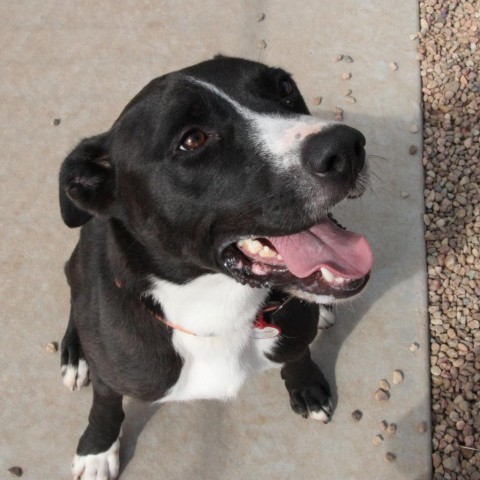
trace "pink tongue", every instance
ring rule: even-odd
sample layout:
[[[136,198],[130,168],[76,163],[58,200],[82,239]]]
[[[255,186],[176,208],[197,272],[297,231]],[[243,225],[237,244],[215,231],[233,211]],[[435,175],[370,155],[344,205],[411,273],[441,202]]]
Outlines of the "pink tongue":
[[[308,230],[292,235],[280,237],[269,237],[268,239],[282,256],[286,265],[292,274],[300,278],[304,278],[323,267],[327,268],[336,275],[349,279],[358,279],[364,277],[371,269],[373,262],[373,255],[370,247],[365,237],[343,229],[334,224],[331,220],[327,219]]]

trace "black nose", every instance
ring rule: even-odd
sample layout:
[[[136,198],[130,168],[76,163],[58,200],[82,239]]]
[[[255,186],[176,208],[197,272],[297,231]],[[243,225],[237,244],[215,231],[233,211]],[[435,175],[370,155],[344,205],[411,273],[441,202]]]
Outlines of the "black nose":
[[[312,135],[306,139],[303,151],[303,159],[316,175],[317,174],[324,176],[341,176],[356,177],[363,167],[365,160],[365,138],[357,129],[343,125],[336,125],[318,133]]]

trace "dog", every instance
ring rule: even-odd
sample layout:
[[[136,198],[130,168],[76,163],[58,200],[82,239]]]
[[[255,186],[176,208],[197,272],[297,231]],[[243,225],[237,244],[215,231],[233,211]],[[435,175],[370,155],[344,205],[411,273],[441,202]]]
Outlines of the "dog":
[[[130,101],[108,132],[82,140],[65,159],[59,173],[61,217],[69,228],[81,227],[80,239],[64,269],[71,292],[70,320],[61,346],[61,365],[64,384],[74,390],[92,382],[93,398],[88,424],[79,441],[72,467],[73,479],[114,479],[119,473],[119,441],[124,414],[121,401],[124,395],[150,402],[185,401],[196,399],[232,399],[252,373],[279,367],[294,413],[328,423],[332,414],[329,386],[318,366],[312,361],[309,348],[317,333],[320,306],[357,295],[367,283],[374,257],[364,236],[346,230],[335,221],[329,211],[345,198],[358,198],[365,190],[368,178],[364,136],[358,131],[341,123],[322,121],[311,115],[290,73],[240,58],[218,57],[154,79]],[[331,321],[331,313],[325,310],[322,317]]]

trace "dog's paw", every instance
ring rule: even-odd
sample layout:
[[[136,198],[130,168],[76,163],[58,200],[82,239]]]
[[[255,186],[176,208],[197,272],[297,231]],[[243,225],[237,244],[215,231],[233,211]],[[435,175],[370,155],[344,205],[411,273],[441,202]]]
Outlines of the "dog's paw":
[[[333,409],[331,399],[329,394],[322,386],[318,385],[311,385],[290,390],[290,403],[294,412],[305,418],[308,418],[326,423],[330,421],[333,413]]]
[[[335,322],[336,318],[336,314],[333,309],[333,306],[329,305],[320,305],[319,312],[319,320],[318,329],[327,329],[333,326]]]
[[[72,391],[79,390],[84,387],[88,385],[90,381],[89,374],[89,369],[88,364],[85,359],[81,358],[77,364],[65,364],[61,366],[61,372],[63,379],[63,383],[66,387]]]
[[[95,454],[83,455],[75,455],[72,464],[72,476],[73,480],[113,480],[117,478],[119,473],[119,457],[120,441],[118,438],[111,447],[105,452]]]

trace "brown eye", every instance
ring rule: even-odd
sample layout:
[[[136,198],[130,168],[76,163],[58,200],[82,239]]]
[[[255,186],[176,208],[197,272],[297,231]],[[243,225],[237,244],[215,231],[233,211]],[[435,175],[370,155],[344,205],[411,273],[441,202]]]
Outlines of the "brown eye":
[[[179,149],[183,151],[192,151],[199,148],[205,144],[207,140],[207,135],[203,131],[196,129],[197,130],[192,130],[186,133],[182,138],[180,142]]]

